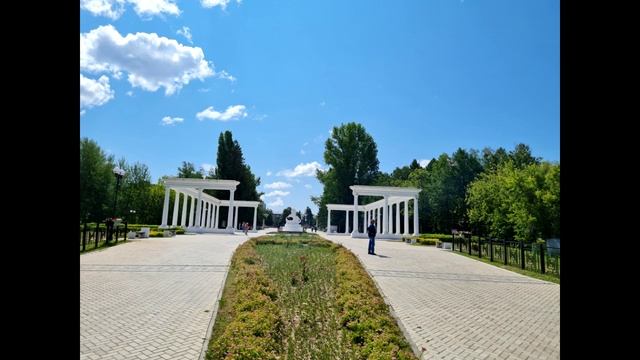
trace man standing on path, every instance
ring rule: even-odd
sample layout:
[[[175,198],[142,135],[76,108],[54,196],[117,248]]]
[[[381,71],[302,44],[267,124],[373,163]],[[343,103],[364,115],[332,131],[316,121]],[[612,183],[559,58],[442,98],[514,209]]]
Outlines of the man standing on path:
[[[375,243],[376,229],[375,224],[375,220],[372,219],[369,226],[368,225],[367,231],[369,239],[368,252],[368,254],[372,255],[376,255],[374,251]]]

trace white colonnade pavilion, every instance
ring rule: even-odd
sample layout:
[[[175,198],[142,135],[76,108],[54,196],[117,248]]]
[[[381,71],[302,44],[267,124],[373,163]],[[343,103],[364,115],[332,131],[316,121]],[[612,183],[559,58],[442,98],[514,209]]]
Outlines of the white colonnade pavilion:
[[[240,207],[250,207],[254,208],[253,224],[251,232],[256,232],[257,210],[260,202],[254,201],[234,200],[234,193],[240,182],[233,180],[219,180],[184,178],[169,178],[164,181],[165,189],[165,195],[163,208],[161,229],[179,226],[184,227],[187,231],[199,233],[233,233],[238,227],[238,211]],[[229,191],[229,200],[221,200],[202,191],[204,190],[218,190]],[[170,226],[168,222],[170,196],[171,189],[175,192],[173,212]],[[219,216],[222,206],[229,208],[226,221],[222,219],[225,228],[218,227],[221,222]],[[178,214],[182,198],[181,215]],[[192,203],[187,212],[188,202]]]
[[[344,235],[348,235],[350,214],[352,227],[351,238],[367,238],[366,229],[372,218],[376,220],[377,235],[375,239],[399,239],[404,235],[409,235],[409,215],[408,207],[409,201],[413,201],[413,235],[418,235],[418,224],[419,220],[418,207],[418,195],[421,190],[416,188],[402,187],[374,186],[354,185],[351,188],[354,198],[354,204],[327,204],[327,233],[340,234],[331,231],[331,211],[346,211]],[[365,205],[359,205],[359,196],[380,196],[384,198]],[[359,213],[364,212],[364,223],[362,227],[359,226]],[[403,220],[401,224],[401,210],[403,204]],[[391,215],[395,213],[394,220]]]

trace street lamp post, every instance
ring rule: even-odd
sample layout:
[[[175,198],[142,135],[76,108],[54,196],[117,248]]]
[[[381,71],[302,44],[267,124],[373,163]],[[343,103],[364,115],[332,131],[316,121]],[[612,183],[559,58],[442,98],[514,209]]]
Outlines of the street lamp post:
[[[113,226],[114,222],[113,222],[116,217],[116,212],[118,193],[120,182],[122,178],[125,174],[124,170],[118,167],[117,167],[113,169],[113,172],[116,178],[117,183],[116,181],[115,196],[113,210],[113,216],[108,223],[108,226],[110,230],[109,233],[107,240],[107,244],[112,238],[113,232]]]

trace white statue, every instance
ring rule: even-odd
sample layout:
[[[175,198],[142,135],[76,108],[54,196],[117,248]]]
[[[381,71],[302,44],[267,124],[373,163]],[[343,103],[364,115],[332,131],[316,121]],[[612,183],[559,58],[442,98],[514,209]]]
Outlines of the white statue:
[[[287,216],[285,225],[283,231],[292,232],[303,232],[303,228],[300,224],[301,220],[300,219],[296,214],[296,213],[295,209],[291,208],[291,212],[292,213]]]

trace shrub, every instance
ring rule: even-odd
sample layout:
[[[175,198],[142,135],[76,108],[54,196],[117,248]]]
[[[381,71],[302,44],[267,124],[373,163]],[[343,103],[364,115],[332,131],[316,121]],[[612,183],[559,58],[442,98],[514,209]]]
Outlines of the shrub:
[[[238,247],[232,261],[229,276],[232,280],[225,304],[231,304],[220,311],[216,322],[223,322],[226,326],[215,328],[207,353],[206,359],[277,359],[281,349],[280,333],[282,326],[279,310],[275,302],[276,298],[276,292],[262,265],[262,260],[255,251],[256,240],[251,240]]]
[[[340,320],[347,337],[356,346],[358,359],[416,359],[409,346],[394,320],[390,315],[388,307],[384,302],[372,280],[363,269],[353,254],[343,247],[339,247],[336,252],[336,264],[337,278],[336,301],[340,315]]]
[[[441,240],[429,238],[418,238],[417,241],[418,244],[422,245],[433,246],[437,245],[437,243]]]

